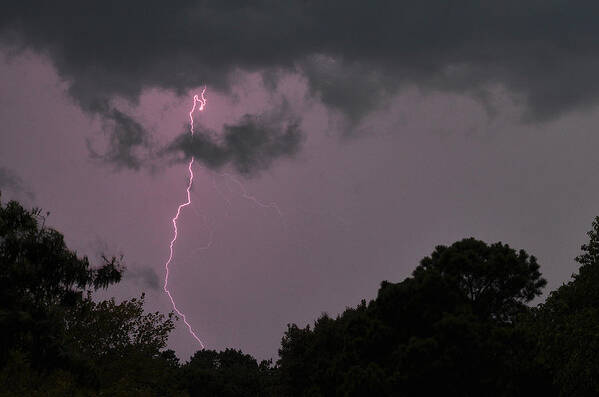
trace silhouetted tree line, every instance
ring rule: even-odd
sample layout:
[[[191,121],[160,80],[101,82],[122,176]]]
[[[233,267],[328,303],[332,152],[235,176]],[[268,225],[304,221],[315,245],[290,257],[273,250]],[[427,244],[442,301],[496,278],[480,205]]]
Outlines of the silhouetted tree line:
[[[123,269],[119,258],[106,258],[94,268],[87,259],[68,249],[61,234],[45,225],[45,217],[39,209],[27,210],[14,200],[0,207],[0,396],[469,396],[599,396],[599,218],[595,219],[587,241],[576,260],[581,266],[571,281],[549,294],[545,302],[534,307],[527,306],[546,286],[535,257],[501,243],[489,244],[469,237],[448,246],[439,246],[415,268],[411,276],[398,283],[383,281],[375,299],[347,309],[335,319],[324,314],[311,326],[289,325],[282,339],[278,362],[258,361],[238,350],[199,351],[185,363],[180,363],[173,351],[164,349],[175,320],[174,314],[145,313],[143,296],[122,302],[92,300],[92,292],[120,281]]]

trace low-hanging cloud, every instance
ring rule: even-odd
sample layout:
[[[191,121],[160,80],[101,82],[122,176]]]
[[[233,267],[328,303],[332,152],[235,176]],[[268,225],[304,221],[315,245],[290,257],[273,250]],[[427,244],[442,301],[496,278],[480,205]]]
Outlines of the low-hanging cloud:
[[[100,112],[103,123],[103,130],[108,132],[108,146],[105,150],[101,151],[94,149],[92,141],[88,139],[87,144],[91,157],[113,165],[118,169],[125,168],[138,170],[144,165],[146,160],[144,156],[151,147],[148,135],[142,125],[130,116],[117,109],[112,108],[108,110]]]
[[[19,194],[25,194],[28,198],[33,199],[34,195],[30,190],[26,189],[21,178],[13,171],[7,168],[0,166],[0,194],[2,190],[8,190],[14,193]]]
[[[284,105],[277,112],[260,115],[245,115],[235,124],[225,124],[219,133],[200,126],[196,127],[194,135],[184,132],[180,135],[163,151],[163,155],[175,155],[179,152],[178,160],[186,160],[192,156],[209,168],[219,168],[229,163],[238,173],[245,175],[250,175],[268,168],[277,158],[294,156],[300,148],[304,137],[300,128],[300,121],[286,114]]]
[[[160,280],[158,275],[155,270],[149,267],[131,267],[125,269],[124,274],[124,278],[140,285],[143,287],[149,288],[153,290],[158,290],[159,288]]]
[[[236,71],[300,73],[306,77],[312,95],[328,106],[356,120],[379,106],[405,84],[413,84],[427,89],[477,93],[493,84],[500,84],[524,99],[530,121],[547,120],[570,110],[595,105],[599,97],[599,81],[595,78],[599,57],[596,44],[599,40],[599,3],[588,0],[572,3],[565,0],[508,0],[499,2],[422,0],[374,1],[259,0],[250,4],[237,1],[181,1],[170,3],[155,0],[94,2],[68,1],[47,2],[22,0],[5,5],[0,20],[0,34],[5,44],[14,48],[22,46],[48,55],[62,78],[69,82],[69,92],[84,110],[108,119],[111,146],[103,158],[129,168],[140,167],[128,148],[143,147],[147,139],[132,131],[124,113],[120,116],[108,105],[113,98],[122,97],[135,101],[144,88],[161,88],[180,93],[207,83],[213,88],[226,92]],[[236,159],[228,146],[219,156]],[[195,142],[196,150],[220,150]],[[257,150],[256,154],[270,152]]]

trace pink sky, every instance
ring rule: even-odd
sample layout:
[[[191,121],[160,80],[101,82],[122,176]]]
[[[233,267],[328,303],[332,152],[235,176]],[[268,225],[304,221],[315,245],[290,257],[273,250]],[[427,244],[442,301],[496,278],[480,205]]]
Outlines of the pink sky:
[[[276,161],[272,167],[249,180],[237,175],[249,193],[264,202],[276,202],[283,215],[243,198],[240,187],[218,173],[197,166],[192,206],[184,210],[170,283],[175,299],[209,349],[235,347],[262,358],[275,357],[286,323],[308,324],[324,311],[333,315],[374,295],[381,280],[397,281],[407,276],[422,257],[430,253],[436,244],[447,244],[469,235],[492,242],[500,240],[537,256],[550,289],[567,280],[576,267],[573,260],[599,207],[599,188],[596,181],[598,135],[593,131],[599,118],[597,109],[572,113],[542,124],[524,124],[517,119],[521,109],[516,99],[498,87],[494,99],[498,113],[491,116],[475,98],[455,94],[423,93],[407,86],[384,107],[372,113],[359,125],[357,136],[345,137],[343,121],[308,95],[304,77],[290,74],[275,95],[265,89],[257,75],[241,74],[232,93],[222,93],[208,85],[208,106],[196,122],[216,130],[246,114],[266,111],[284,98],[301,117],[307,140],[297,156]],[[81,253],[96,257],[98,253],[123,254],[131,275],[103,295],[127,298],[147,292],[147,310],[170,311],[170,303],[161,288],[172,230],[170,222],[177,205],[185,199],[186,165],[158,163],[154,171],[116,170],[90,158],[86,138],[100,149],[104,143],[100,122],[81,111],[65,92],[68,82],[61,82],[49,60],[29,52],[11,58],[0,56],[0,166],[14,171],[35,198],[11,190],[3,191],[3,199],[14,197],[52,212],[48,222],[66,235],[67,243]],[[192,97],[155,90],[144,92],[138,105],[116,100],[114,105],[128,110],[150,131],[155,142],[168,143],[184,129]],[[184,360],[199,348],[180,322],[169,343]]]

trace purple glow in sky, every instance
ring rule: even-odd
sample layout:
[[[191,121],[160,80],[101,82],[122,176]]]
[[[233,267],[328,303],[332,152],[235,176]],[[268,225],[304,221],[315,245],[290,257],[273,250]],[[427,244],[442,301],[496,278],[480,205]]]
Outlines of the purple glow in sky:
[[[386,20],[400,13],[361,10],[361,2],[345,2],[344,14],[312,3],[284,2],[268,10],[281,18],[266,18],[262,11],[212,6],[162,12],[161,4],[147,3],[148,10],[131,26],[129,12],[101,9],[84,12],[76,5],[31,15],[17,7],[0,20],[0,188],[3,200],[13,198],[51,212],[48,222],[66,235],[68,245],[93,258],[122,253],[128,269],[123,281],[104,294],[126,299],[146,292],[148,310],[171,311],[171,302],[162,289],[165,260],[170,267],[168,286],[179,308],[209,349],[239,348],[261,359],[275,357],[287,323],[309,324],[324,311],[334,315],[375,295],[381,280],[402,281],[435,246],[471,236],[491,242],[501,241],[537,256],[550,290],[567,280],[577,268],[574,259],[591,221],[599,212],[597,108],[598,86],[593,82],[597,57],[586,50],[587,40],[577,41],[580,53],[562,48],[553,36],[578,38],[576,28],[564,23],[549,29],[531,15],[500,10],[483,19],[478,8],[443,16],[418,5],[398,24]],[[184,360],[199,347],[180,320],[168,343]],[[195,120],[195,136],[189,134],[190,99],[206,85],[211,108]],[[173,217],[189,186],[189,204],[177,222],[176,254],[169,259],[165,250],[173,237]],[[478,29],[509,25],[498,17],[514,19],[512,33],[499,29],[477,37],[463,36],[463,28]],[[443,20],[443,35],[430,27]],[[193,158],[193,187],[187,168]],[[70,23],[54,23],[67,14]],[[590,24],[583,36],[595,34]]]

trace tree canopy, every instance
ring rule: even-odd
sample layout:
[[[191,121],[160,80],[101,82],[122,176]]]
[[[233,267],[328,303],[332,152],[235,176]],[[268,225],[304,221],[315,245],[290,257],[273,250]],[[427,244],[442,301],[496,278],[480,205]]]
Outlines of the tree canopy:
[[[529,306],[546,285],[535,257],[501,242],[490,244],[470,237],[435,249],[417,265],[410,276],[399,282],[383,281],[374,300],[364,300],[334,317],[324,314],[309,326],[289,325],[282,338],[277,362],[259,361],[237,349],[199,351],[182,364],[166,343],[177,319],[173,313],[145,312],[145,295],[120,302],[94,299],[94,291],[119,282],[125,269],[120,258],[103,257],[97,266],[68,248],[61,233],[45,225],[46,217],[39,209],[27,210],[15,201],[0,205],[0,396],[42,395],[53,396],[337,396],[413,396],[444,395],[467,396],[599,396],[599,281],[599,217],[595,219],[589,237],[576,261],[581,265],[578,272],[537,306]]]
[[[376,395],[396,395],[399,389],[404,396],[444,394],[461,395],[504,395],[512,386],[502,378],[509,371],[516,352],[505,348],[506,340],[515,333],[514,320],[517,315],[527,311],[525,304],[539,294],[546,282],[541,277],[536,259],[521,251],[516,252],[507,245],[498,243],[492,245],[470,238],[455,243],[449,247],[438,246],[430,256],[423,259],[411,276],[398,283],[383,282],[376,298],[368,304],[364,301],[357,307],[348,309],[334,320],[325,314],[310,328],[289,327],[283,339],[279,364],[283,376],[290,381],[289,394],[294,395],[362,395],[367,390],[376,390]],[[292,383],[298,372],[312,381]]]
[[[92,267],[86,257],[79,257],[77,253],[67,248],[62,234],[51,228],[45,227],[45,218],[39,209],[28,211],[16,202],[12,201],[5,206],[0,206],[0,363],[5,363],[10,351],[16,346],[28,352],[36,365],[55,360],[63,354],[63,342],[65,319],[68,312],[86,299],[86,292],[105,287],[120,280],[122,271],[116,258],[106,259],[100,267]]]
[[[533,311],[534,316],[530,323],[537,336],[540,359],[548,368],[562,395],[577,396],[594,396],[599,395],[599,328],[599,216],[593,220],[592,230],[588,232],[589,241],[581,246],[582,253],[575,260],[581,265],[577,274],[574,274],[572,280],[550,293],[546,301]]]
[[[144,314],[143,297],[116,304],[114,300],[95,302],[92,298],[92,292],[120,281],[124,268],[117,258],[104,258],[99,266],[92,266],[88,259],[67,248],[62,234],[45,225],[45,217],[39,209],[25,210],[19,203],[12,201],[0,206],[0,369],[0,382],[5,386],[1,392],[10,395],[26,395],[48,393],[52,395],[76,394],[89,395],[102,391],[116,395],[115,386],[122,395],[144,395],[164,388],[167,370],[178,365],[172,354],[164,351],[168,334],[174,327],[173,314],[165,316],[159,313]]]

